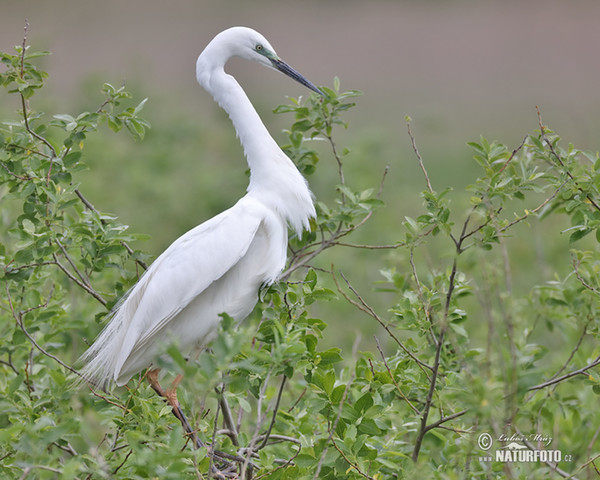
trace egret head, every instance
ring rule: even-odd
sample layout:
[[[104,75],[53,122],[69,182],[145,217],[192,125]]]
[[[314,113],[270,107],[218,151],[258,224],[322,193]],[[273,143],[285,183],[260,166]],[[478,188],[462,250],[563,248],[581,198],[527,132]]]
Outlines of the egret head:
[[[206,55],[214,65],[218,63],[223,66],[229,58],[236,56],[249,60],[254,61],[285,74],[308,88],[324,96],[322,91],[278,57],[274,49],[263,35],[248,27],[232,27],[220,33],[211,41],[202,54],[200,58]]]

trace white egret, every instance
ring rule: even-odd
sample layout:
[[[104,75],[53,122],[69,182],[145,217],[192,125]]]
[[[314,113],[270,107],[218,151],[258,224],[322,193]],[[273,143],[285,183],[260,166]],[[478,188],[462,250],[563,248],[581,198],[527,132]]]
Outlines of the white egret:
[[[81,373],[92,384],[105,388],[113,382],[120,386],[126,384],[133,375],[150,366],[163,352],[170,341],[176,341],[181,349],[191,351],[194,347],[206,345],[215,335],[222,312],[241,322],[251,311],[257,302],[259,287],[275,281],[285,265],[289,225],[298,235],[309,228],[309,220],[316,215],[311,193],[305,179],[272,138],[238,82],[223,70],[230,57],[241,57],[278,70],[316,92],[323,94],[320,90],[279,58],[270,44],[261,34],[247,27],[232,27],[218,34],[206,47],[197,60],[197,80],[229,115],[242,145],[250,170],[250,179],[246,194],[234,206],[187,232],[158,257],[115,309],[108,324],[82,358],[86,363]],[[162,394],[154,372],[148,378],[155,389]],[[169,400],[178,405],[174,396]]]

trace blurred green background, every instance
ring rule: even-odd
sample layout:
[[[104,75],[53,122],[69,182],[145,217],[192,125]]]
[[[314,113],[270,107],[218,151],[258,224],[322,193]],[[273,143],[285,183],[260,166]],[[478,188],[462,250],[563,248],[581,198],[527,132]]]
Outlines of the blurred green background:
[[[247,181],[242,153],[228,119],[195,82],[195,59],[216,33],[234,24],[255,27],[269,39],[280,56],[315,83],[330,86],[335,75],[341,78],[342,89],[357,89],[365,92],[347,118],[351,128],[337,132],[338,145],[354,150],[346,159],[346,179],[356,190],[378,186],[385,165],[391,165],[383,197],[388,206],[353,241],[386,244],[401,240],[400,224],[406,215],[416,215],[420,208],[419,193],[425,186],[406,131],[405,114],[413,118],[412,128],[434,186],[439,192],[450,185],[458,193],[476,178],[477,170],[466,142],[483,136],[515,147],[538,126],[535,106],[540,107],[545,123],[581,149],[598,150],[600,63],[598,59],[600,3],[595,0],[568,2],[556,0],[503,1],[279,1],[107,0],[96,2],[27,0],[22,2],[0,0],[0,49],[7,51],[21,42],[25,18],[30,22],[29,41],[33,49],[51,50],[53,54],[42,61],[50,76],[47,87],[31,101],[35,110],[74,114],[96,108],[103,101],[99,91],[104,81],[118,86],[125,82],[137,101],[149,96],[144,116],[154,125],[143,142],[136,144],[126,136],[104,133],[84,146],[90,171],[81,177],[82,190],[99,209],[116,214],[135,231],[152,236],[143,248],[156,255],[186,230],[233,204],[244,192]],[[521,226],[511,243],[515,285],[527,288],[570,264],[566,237],[544,242],[544,225]],[[288,96],[308,95],[304,88],[267,70],[234,58],[227,68],[241,83],[277,141],[285,141],[281,129],[291,124],[292,118],[271,113]],[[334,261],[362,289],[371,289],[384,265],[403,261],[399,253],[337,250],[321,260],[323,267]],[[308,179],[318,199],[329,200],[338,177],[334,159],[325,152],[317,173]],[[17,97],[0,96],[1,118],[16,117]],[[518,212],[536,205],[517,205]],[[456,202],[469,201],[464,194]]]

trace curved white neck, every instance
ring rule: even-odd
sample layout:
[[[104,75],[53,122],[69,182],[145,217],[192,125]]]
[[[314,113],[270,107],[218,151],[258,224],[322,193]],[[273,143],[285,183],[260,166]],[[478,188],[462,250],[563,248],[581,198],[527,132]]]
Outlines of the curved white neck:
[[[244,151],[251,173],[257,173],[267,160],[285,155],[271,136],[246,94],[235,78],[225,72],[221,67],[216,67],[205,83],[201,82],[202,86],[210,93],[218,104],[227,113],[231,120]]]
[[[281,215],[300,234],[302,228],[309,228],[309,218],[316,216],[311,193],[305,180],[294,164],[285,154],[271,136],[242,88],[234,78],[225,72],[222,65],[206,65],[200,55],[197,66],[197,80],[212,95],[215,100],[227,113],[231,119],[245,154],[250,171],[250,181],[247,192]]]

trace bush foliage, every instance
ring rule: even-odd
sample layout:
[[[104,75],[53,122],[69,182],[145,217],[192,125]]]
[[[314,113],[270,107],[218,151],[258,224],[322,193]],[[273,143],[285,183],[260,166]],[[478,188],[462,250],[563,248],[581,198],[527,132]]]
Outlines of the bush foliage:
[[[174,344],[159,363],[172,374],[185,373],[178,395],[204,445],[196,450],[169,409],[140,376],[110,393],[72,386],[77,376],[75,361],[100,330],[110,310],[145,269],[150,257],[133,246],[141,238],[87,199],[78,179],[86,164],[85,142],[105,126],[142,140],[149,125],[140,115],[145,101],[132,104],[126,89],[103,85],[104,102],[94,111],[73,115],[36,112],[33,98],[48,76],[35,65],[39,54],[30,52],[25,41],[13,54],[3,53],[0,81],[21,109],[0,125],[0,283],[0,475],[7,479],[196,478],[292,479],[495,478],[590,478],[598,474],[600,363],[598,308],[600,289],[600,161],[597,155],[568,146],[539,119],[538,129],[514,148],[484,139],[470,143],[480,176],[463,192],[432,184],[408,122],[416,159],[424,174],[421,214],[405,218],[401,206],[391,206],[399,217],[384,236],[396,239],[390,244],[359,244],[352,241],[356,230],[368,230],[373,213],[383,206],[386,172],[381,172],[381,182],[362,191],[345,180],[344,167],[351,153],[337,144],[335,134],[358,92],[341,93],[337,79],[324,98],[313,96],[278,107],[276,112],[294,116],[284,149],[305,175],[335,167],[338,178],[333,202],[317,202],[318,215],[308,236],[290,239],[289,263],[279,282],[260,292],[260,303],[247,321],[237,326],[225,315],[215,343],[195,360],[187,360]],[[524,234],[521,224],[544,224],[544,243],[551,244],[567,234],[571,267],[565,272],[551,271],[543,261],[530,261],[539,284],[523,292],[513,286],[514,238]],[[359,336],[352,349],[322,348],[322,338],[339,336],[318,313],[321,302],[349,303],[357,316],[377,327],[372,349],[361,351]],[[382,279],[368,295],[382,297],[371,304],[353,281],[361,273],[326,263],[328,250],[343,250],[346,261],[360,251],[388,250],[393,253],[380,268]],[[560,459],[537,458],[534,462],[500,461],[493,455],[515,441],[528,451],[560,451]],[[313,148],[318,139],[330,146],[326,155]]]

